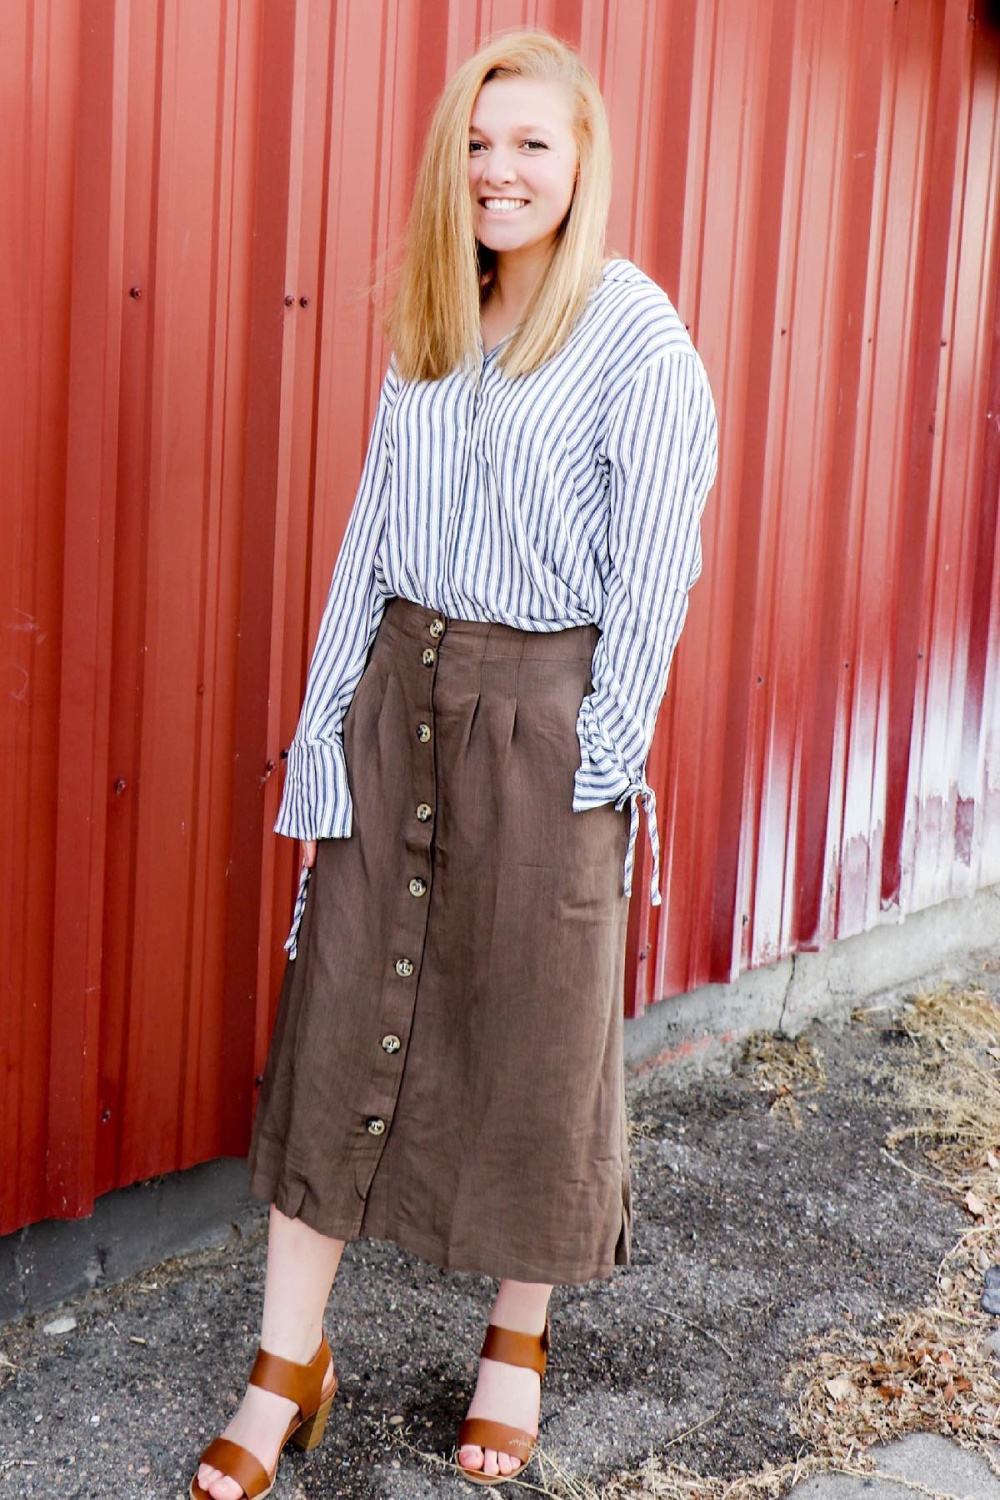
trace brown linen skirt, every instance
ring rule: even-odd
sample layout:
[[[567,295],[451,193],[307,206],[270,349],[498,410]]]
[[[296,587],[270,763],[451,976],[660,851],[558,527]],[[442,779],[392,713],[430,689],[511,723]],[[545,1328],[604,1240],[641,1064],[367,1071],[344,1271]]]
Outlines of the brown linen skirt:
[[[543,633],[451,619],[397,598],[386,611],[344,723],[344,741],[354,812],[350,838],[320,841],[294,960],[287,969],[250,1152],[253,1193],[328,1236],[386,1239],[445,1268],[545,1283],[578,1283],[606,1274],[629,1258],[630,1200],[622,1066],[622,996],[627,900],[621,893],[629,819],[611,806],[572,812],[578,706],[589,689],[595,626]]]

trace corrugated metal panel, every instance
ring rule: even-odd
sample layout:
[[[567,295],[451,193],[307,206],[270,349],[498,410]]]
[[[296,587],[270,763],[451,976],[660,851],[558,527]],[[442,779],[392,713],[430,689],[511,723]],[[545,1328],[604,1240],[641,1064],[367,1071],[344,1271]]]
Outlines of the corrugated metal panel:
[[[644,261],[680,299],[715,381],[723,416],[723,476],[710,517],[704,593],[695,595],[657,749],[656,778],[666,797],[676,796],[670,897],[659,923],[639,912],[639,983],[632,999],[641,1004],[852,933],[998,879],[989,728],[996,717],[996,472],[983,480],[984,449],[995,441],[988,368],[996,355],[997,45],[971,24],[964,3],[734,6],[720,2],[694,11],[695,84],[707,97],[680,167],[701,182],[699,212],[685,211],[685,253],[698,261],[696,281],[650,253]]]
[[[24,231],[5,270],[5,306],[20,309],[18,358],[3,372],[4,431],[25,433],[14,473],[20,548],[5,556],[5,622],[25,620],[24,642],[5,632],[6,671],[16,671],[20,705],[3,704],[5,888],[12,891],[3,943],[4,1117],[0,1226],[88,1210],[95,1192],[245,1146],[250,1111],[259,903],[252,863],[242,879],[233,866],[243,831],[233,813],[252,801],[251,840],[260,861],[263,764],[247,754],[255,725],[236,711],[241,673],[262,697],[270,642],[270,559],[243,556],[255,528],[273,532],[273,514],[247,516],[245,466],[277,445],[277,432],[247,438],[248,412],[280,368],[283,277],[279,268],[271,341],[251,320],[251,276],[257,273],[258,135],[278,90],[278,115],[287,121],[291,71],[261,80],[262,8],[259,4],[194,5],[185,0],[138,7],[121,0],[82,0],[77,4],[4,6],[4,94],[22,131],[6,141],[1,192]],[[264,614],[256,640],[246,618]]]
[[[243,1147],[281,968],[296,851],[268,834],[311,641],[351,501],[386,352],[380,318],[429,110],[446,75],[488,32],[528,22],[575,41],[603,82],[617,149],[611,240],[669,289],[705,356],[722,411],[723,471],[706,520],[706,575],[695,591],[651,762],[666,852],[666,902],[658,912],[633,904],[627,1000],[630,1009],[998,880],[1000,332],[996,302],[999,68],[996,45],[962,0],[451,0],[212,0],[24,0],[0,9],[0,191],[19,230],[0,249],[0,303],[7,311],[0,390],[4,482],[2,776],[0,1010],[2,1049],[0,1227],[87,1209],[96,1191]]]
[[[3,1143],[1,1228],[38,1218],[48,1210],[42,1172],[47,1131],[53,920],[51,894],[56,825],[55,789],[60,683],[59,646],[63,600],[62,556],[67,423],[74,131],[79,60],[77,16],[71,8],[57,25],[50,6],[0,7],[0,97],[4,102],[4,127],[0,131],[0,190],[7,228],[0,238],[0,307],[4,308],[0,356],[0,492],[4,512],[0,553],[0,766],[0,1096],[0,1139]]]

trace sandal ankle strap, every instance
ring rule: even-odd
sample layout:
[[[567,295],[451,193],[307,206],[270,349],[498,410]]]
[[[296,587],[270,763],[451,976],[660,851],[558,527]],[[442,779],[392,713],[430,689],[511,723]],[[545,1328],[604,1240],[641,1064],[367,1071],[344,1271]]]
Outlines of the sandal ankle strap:
[[[259,1348],[249,1379],[250,1384],[295,1402],[303,1419],[309,1416],[319,1407],[322,1397],[322,1383],[332,1355],[324,1337],[316,1354],[308,1364],[298,1364]]]
[[[542,1378],[545,1373],[550,1342],[549,1323],[547,1319],[541,1335],[529,1335],[490,1324],[487,1329],[480,1356],[518,1367],[532,1369]]]

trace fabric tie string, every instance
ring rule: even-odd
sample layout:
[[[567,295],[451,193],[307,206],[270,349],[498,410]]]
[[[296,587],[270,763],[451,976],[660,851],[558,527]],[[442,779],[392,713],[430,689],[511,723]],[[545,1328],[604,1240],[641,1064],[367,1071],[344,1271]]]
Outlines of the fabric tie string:
[[[297,941],[305,906],[308,887],[312,873],[312,867],[303,864],[300,876],[293,914],[291,929],[284,945],[284,950],[288,953],[291,960],[295,960],[297,953]]]
[[[650,901],[653,906],[661,905],[660,880],[660,855],[655,792],[646,783],[630,785],[620,796],[615,804],[615,810],[621,812],[626,804],[630,802],[630,831],[625,863],[623,894],[631,897],[636,844],[639,827],[639,804],[641,800],[646,815],[648,836],[652,860],[652,870],[650,886]]]

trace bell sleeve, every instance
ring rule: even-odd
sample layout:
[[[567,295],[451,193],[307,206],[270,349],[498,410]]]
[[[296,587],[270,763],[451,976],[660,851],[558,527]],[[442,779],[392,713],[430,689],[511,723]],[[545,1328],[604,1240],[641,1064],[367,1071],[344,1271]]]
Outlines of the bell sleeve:
[[[659,905],[659,854],[654,794],[645,779],[645,766],[672,656],[686,616],[688,591],[701,572],[700,521],[717,468],[717,430],[714,406],[705,370],[691,346],[651,358],[632,378],[610,414],[603,453],[609,484],[608,560],[601,632],[592,663],[592,691],[582,702],[577,723],[582,759],[575,778],[573,807],[578,813],[610,802],[620,811],[630,805],[630,832],[624,872],[623,894],[630,895],[640,802],[646,811],[652,857],[651,902]]]
[[[390,368],[382,388],[357,495],[338,556],[309,671],[303,705],[295,736],[288,750],[284,790],[274,831],[295,838],[307,840],[350,836],[352,824],[352,808],[342,736],[342,723],[360,678],[387,601],[376,572],[376,557],[386,526],[391,465],[389,415],[399,386]]]

